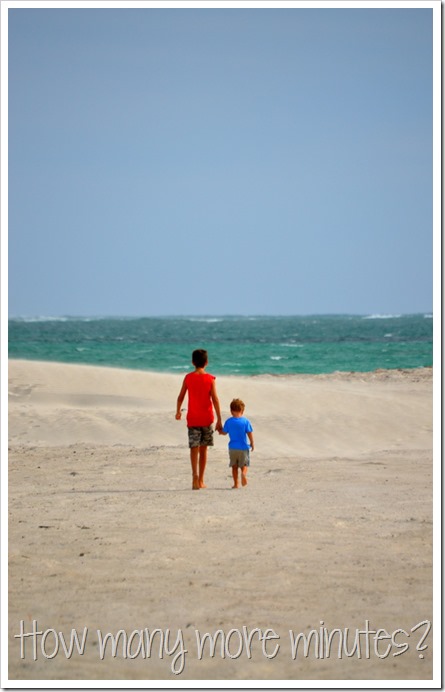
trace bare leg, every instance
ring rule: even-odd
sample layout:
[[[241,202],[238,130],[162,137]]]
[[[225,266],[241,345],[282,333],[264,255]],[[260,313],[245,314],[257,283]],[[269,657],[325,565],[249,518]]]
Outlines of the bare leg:
[[[234,484],[232,487],[234,489],[239,488],[238,477],[238,467],[236,466],[232,466],[232,473]]]
[[[248,469],[247,465],[246,465],[242,467],[242,473],[241,480],[242,486],[246,486],[248,481],[247,480],[247,469]]]
[[[205,488],[207,487],[204,482],[204,476],[206,467],[207,459],[207,446],[200,446],[199,449],[199,488]]]
[[[192,470],[193,477],[192,482],[192,490],[196,490],[200,488],[199,483],[198,465],[199,455],[199,447],[191,447],[190,450],[190,455]]]

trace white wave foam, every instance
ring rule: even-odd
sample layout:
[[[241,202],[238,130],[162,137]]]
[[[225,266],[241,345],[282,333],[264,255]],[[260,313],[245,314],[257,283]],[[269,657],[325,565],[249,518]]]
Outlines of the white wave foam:
[[[372,315],[364,316],[363,319],[394,319],[399,318],[402,316],[399,314],[374,314]]]
[[[195,318],[189,317],[191,318],[187,318],[187,321],[205,323],[216,323],[224,321],[223,318]]]
[[[28,323],[43,322],[66,322],[70,319],[68,317],[52,316],[17,316],[9,318],[11,321],[15,321]]]

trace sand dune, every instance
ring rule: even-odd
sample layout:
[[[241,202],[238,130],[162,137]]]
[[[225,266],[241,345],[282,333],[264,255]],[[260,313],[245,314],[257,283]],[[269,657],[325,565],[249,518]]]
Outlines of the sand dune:
[[[230,400],[239,394],[246,404],[246,414],[255,421],[259,455],[284,454],[318,457],[338,451],[349,454],[405,446],[410,442],[421,447],[431,446],[431,371],[393,373],[319,376],[259,377],[217,377],[217,386],[222,408],[228,417]],[[86,443],[109,444],[127,444],[138,448],[154,444],[185,446],[186,440],[185,422],[175,422],[174,411],[182,376],[86,366],[10,360],[10,440],[12,444],[21,443],[43,445]],[[221,439],[218,448],[226,448],[226,441]]]
[[[173,412],[183,376],[74,365],[20,361],[9,361],[9,383],[10,679],[166,679],[174,680],[429,679],[432,675],[432,633],[426,633],[423,651],[416,648],[432,617],[432,371],[424,370],[306,376],[217,377],[217,388],[225,416],[234,395],[243,398],[256,435],[248,488],[233,492],[227,460],[227,439],[217,435],[208,459],[207,490],[192,493],[185,421],[175,421]],[[115,656],[100,657],[100,634],[125,630],[126,634],[146,629],[171,630],[188,651],[175,660],[185,666],[176,676],[171,670],[174,654],[144,656],[142,644],[137,656],[137,632],[125,658],[121,642]],[[67,658],[62,649],[47,659],[39,642],[35,661],[28,637],[24,660],[20,656],[20,620],[28,632],[36,619],[40,631],[48,630],[46,654],[55,650],[55,632],[88,631],[84,653]],[[294,661],[290,631],[328,636],[323,629],[338,629],[336,643],[348,628],[350,638],[361,630],[362,654],[339,656],[337,643],[327,655],[312,642],[305,657],[301,646]],[[230,635],[227,650],[198,656],[197,635],[218,630]],[[257,632],[251,639],[251,659],[244,649],[235,657],[243,628],[273,629],[279,639],[259,641]],[[390,639],[374,641],[375,634],[363,634],[367,621],[369,630],[385,629]],[[273,659],[274,644],[280,647]]]

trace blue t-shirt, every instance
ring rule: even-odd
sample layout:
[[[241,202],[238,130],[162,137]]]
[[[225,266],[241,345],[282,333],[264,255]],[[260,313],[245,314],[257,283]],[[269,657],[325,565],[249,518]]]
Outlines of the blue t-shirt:
[[[247,432],[253,432],[252,426],[249,420],[244,417],[230,417],[225,423],[223,428],[224,432],[228,434],[230,438],[229,443],[229,449],[246,450],[250,450],[250,445],[247,436]]]

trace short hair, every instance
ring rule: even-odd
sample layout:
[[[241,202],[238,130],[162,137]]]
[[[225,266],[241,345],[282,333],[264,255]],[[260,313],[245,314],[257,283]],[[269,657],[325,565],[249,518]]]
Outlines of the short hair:
[[[192,362],[195,367],[203,367],[207,364],[208,360],[208,354],[206,350],[202,349],[198,349],[193,351],[192,356]]]
[[[230,410],[236,412],[241,412],[245,409],[245,405],[243,401],[240,399],[233,399],[230,405]]]

